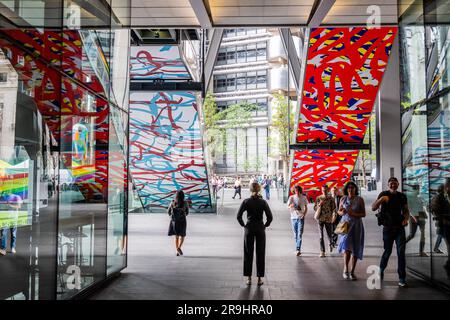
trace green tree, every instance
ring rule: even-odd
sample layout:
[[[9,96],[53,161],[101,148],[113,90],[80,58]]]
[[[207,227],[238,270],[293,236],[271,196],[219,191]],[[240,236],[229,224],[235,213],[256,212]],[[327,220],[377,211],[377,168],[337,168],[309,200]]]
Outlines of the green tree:
[[[271,129],[276,131],[278,134],[278,139],[270,139],[271,147],[277,148],[280,157],[283,163],[284,172],[283,172],[285,179],[288,174],[289,151],[289,146],[288,144],[290,140],[289,138],[291,131],[294,126],[294,111],[289,102],[287,97],[279,94],[275,94],[274,97],[272,107],[273,112],[271,124]]]
[[[226,109],[219,111],[213,94],[208,91],[203,104],[203,109],[206,139],[213,160],[218,152],[227,153],[233,153],[233,157],[235,160],[235,166],[237,171],[237,165],[238,145],[234,146],[233,150],[227,150],[227,137],[236,140],[238,129],[250,124],[252,120],[252,112],[258,109],[258,105],[245,102],[242,102],[228,106]]]

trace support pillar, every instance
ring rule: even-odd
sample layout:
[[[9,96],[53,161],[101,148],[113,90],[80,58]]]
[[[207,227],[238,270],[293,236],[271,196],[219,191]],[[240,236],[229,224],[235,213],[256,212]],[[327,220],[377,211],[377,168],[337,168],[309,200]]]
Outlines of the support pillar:
[[[378,156],[380,160],[380,171],[378,185],[378,190],[383,190],[387,189],[387,181],[389,177],[394,176],[398,178],[400,185],[399,190],[401,190],[402,182],[402,161],[401,128],[401,114],[400,91],[399,58],[399,53],[398,34],[394,41],[388,64],[382,82],[378,97],[378,104],[377,133],[379,149]]]

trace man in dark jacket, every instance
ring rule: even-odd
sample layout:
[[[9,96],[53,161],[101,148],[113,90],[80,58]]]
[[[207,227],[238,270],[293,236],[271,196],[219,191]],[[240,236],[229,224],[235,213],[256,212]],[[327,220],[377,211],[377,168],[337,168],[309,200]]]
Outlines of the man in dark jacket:
[[[399,184],[397,178],[391,177],[388,181],[389,190],[384,191],[380,193],[377,199],[372,205],[372,210],[375,211],[382,207],[380,212],[383,228],[383,232],[384,252],[381,258],[380,265],[380,276],[383,280],[384,271],[387,266],[392,250],[394,241],[396,244],[398,260],[399,287],[407,287],[406,278],[406,268],[405,247],[406,243],[405,228],[408,224],[410,214],[409,211],[406,195],[401,192],[397,191]]]

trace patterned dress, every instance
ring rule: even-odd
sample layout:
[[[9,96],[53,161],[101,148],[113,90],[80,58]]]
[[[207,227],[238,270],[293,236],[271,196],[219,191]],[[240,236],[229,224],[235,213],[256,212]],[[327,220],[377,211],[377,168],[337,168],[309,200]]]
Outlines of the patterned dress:
[[[364,244],[364,228],[363,223],[361,217],[357,218],[349,216],[346,212],[346,214],[342,216],[340,222],[346,221],[349,223],[348,234],[340,234],[338,240],[338,250],[340,254],[346,251],[351,251],[353,256],[357,257],[358,259],[362,260],[363,256]],[[341,204],[345,207],[351,207],[352,211],[360,213],[365,211],[364,203],[361,197],[357,196],[351,200],[345,195],[341,200]]]

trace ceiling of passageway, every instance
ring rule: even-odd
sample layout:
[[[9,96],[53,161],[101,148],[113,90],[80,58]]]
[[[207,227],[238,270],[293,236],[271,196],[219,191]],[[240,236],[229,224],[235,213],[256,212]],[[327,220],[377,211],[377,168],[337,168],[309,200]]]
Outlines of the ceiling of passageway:
[[[130,21],[132,26],[169,26],[204,27],[208,25],[217,27],[236,26],[294,25],[310,25],[312,21],[328,25],[340,24],[365,25],[369,17],[373,12],[368,10],[369,6],[377,5],[381,14],[381,23],[392,24],[397,22],[397,0],[131,0],[131,14]]]
[[[435,0],[425,7],[425,15],[421,0],[106,0],[0,0],[0,27],[59,27],[68,23],[68,18],[73,6],[77,6],[81,20],[79,24],[81,28],[109,27],[110,25],[137,28],[187,28],[281,26],[306,26],[310,27],[327,26],[351,26],[366,25],[368,21],[384,24],[397,24],[400,15],[408,16],[408,20],[420,21],[422,16],[428,16],[435,22],[449,21],[449,0]],[[370,18],[379,13],[379,21]]]

